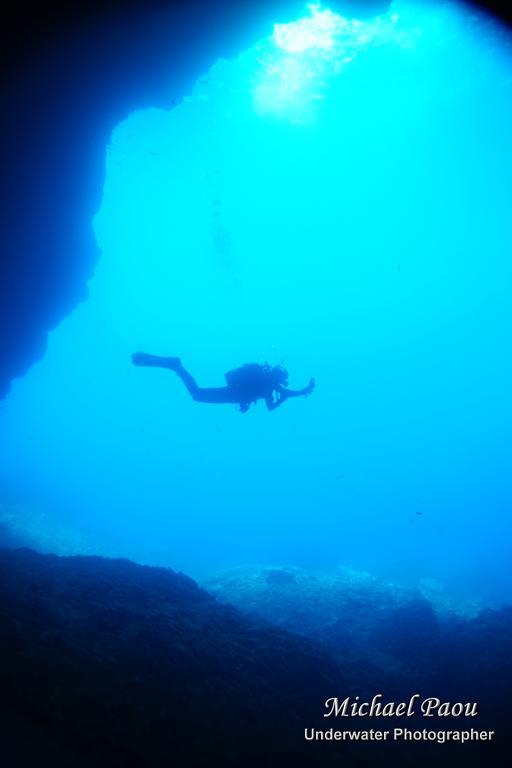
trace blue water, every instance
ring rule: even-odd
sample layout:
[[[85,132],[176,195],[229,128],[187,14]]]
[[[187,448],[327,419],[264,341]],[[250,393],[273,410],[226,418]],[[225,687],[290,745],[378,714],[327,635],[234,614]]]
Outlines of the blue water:
[[[216,62],[187,97],[170,111],[154,109],[134,113],[114,130],[106,155],[104,199],[93,224],[101,254],[86,300],[50,334],[47,353],[14,387],[0,409],[0,517],[37,547],[61,552],[94,551],[168,565],[195,575],[235,564],[268,563],[330,568],[343,564],[402,582],[434,577],[456,592],[495,604],[510,600],[512,581],[509,568],[511,487],[511,293],[512,64],[509,41],[500,28],[461,5],[404,3],[378,18],[353,23],[322,9],[306,9],[303,23],[281,27],[233,60]],[[203,386],[222,386],[225,371],[250,361],[286,364],[292,387],[301,388],[314,375],[318,386],[310,398],[292,400],[271,414],[261,403],[240,415],[235,406],[195,404],[173,372],[132,367],[129,354],[137,350],[179,357]]]

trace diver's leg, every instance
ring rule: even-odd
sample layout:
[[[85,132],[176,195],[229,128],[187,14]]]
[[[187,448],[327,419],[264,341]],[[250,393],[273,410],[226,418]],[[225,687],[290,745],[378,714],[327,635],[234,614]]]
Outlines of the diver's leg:
[[[191,392],[194,401],[214,404],[231,403],[239,403],[239,399],[233,394],[229,387],[225,386],[224,387],[204,388],[198,386],[194,393]]]
[[[197,400],[201,388],[200,388],[195,380],[192,376],[183,366],[178,358],[176,358],[177,362],[172,369],[179,377],[183,382],[194,400]]]
[[[222,387],[209,388],[199,387],[192,375],[180,364],[173,369],[183,382],[193,399],[198,402],[211,403],[232,403],[237,401],[233,396],[230,389],[226,386]]]
[[[183,366],[179,357],[163,357],[140,352],[132,355],[132,360],[135,365],[164,368],[174,371],[184,383],[188,391],[194,400],[198,402],[213,403],[235,403],[239,402],[228,387],[205,388],[199,387],[197,383],[190,373]]]

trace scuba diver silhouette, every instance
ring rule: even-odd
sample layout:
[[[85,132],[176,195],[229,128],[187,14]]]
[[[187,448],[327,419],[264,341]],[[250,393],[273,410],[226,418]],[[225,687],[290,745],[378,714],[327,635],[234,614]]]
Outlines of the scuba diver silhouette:
[[[175,372],[185,385],[189,393],[195,401],[214,404],[221,403],[231,403],[240,405],[239,411],[243,413],[247,412],[251,404],[261,399],[265,400],[268,410],[274,410],[291,397],[308,396],[313,390],[316,382],[312,378],[308,385],[300,390],[291,390],[287,388],[288,380],[288,372],[280,366],[261,365],[255,363],[247,364],[225,374],[227,385],[222,387],[206,388],[200,387],[188,371],[183,366],[179,357],[164,357],[138,352],[132,355],[133,364],[139,366],[164,368]]]

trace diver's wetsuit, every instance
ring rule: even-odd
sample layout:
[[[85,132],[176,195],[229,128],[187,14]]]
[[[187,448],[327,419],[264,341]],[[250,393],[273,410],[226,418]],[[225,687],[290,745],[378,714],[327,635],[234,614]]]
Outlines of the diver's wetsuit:
[[[302,390],[290,390],[278,383],[273,383],[270,377],[265,387],[261,385],[248,391],[240,391],[229,386],[208,388],[200,387],[192,376],[183,366],[179,358],[171,357],[163,357],[139,352],[132,355],[132,360],[135,365],[141,366],[165,368],[173,371],[180,377],[194,401],[215,404],[224,404],[228,403],[239,404],[241,412],[246,412],[249,408],[251,403],[263,398],[269,410],[273,410],[283,403],[288,397],[295,397],[307,395],[312,391],[314,384],[313,379],[308,386]],[[278,394],[274,400],[274,392]]]

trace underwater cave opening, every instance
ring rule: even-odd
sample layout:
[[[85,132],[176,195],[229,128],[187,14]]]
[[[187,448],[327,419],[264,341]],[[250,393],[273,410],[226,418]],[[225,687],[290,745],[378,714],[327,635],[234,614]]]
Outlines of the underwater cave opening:
[[[511,322],[508,189],[511,167],[510,57],[492,25],[458,5],[404,3],[373,19],[358,22],[314,5],[303,20],[282,26],[234,59],[217,61],[189,95],[171,110],[152,109],[135,112],[114,130],[108,149],[104,195],[94,226],[102,256],[89,286],[89,297],[50,336],[46,357],[14,386],[0,414],[3,439],[0,451],[3,484],[2,519],[39,548],[60,552],[99,552],[182,569],[193,575],[252,562],[322,568],[345,564],[396,580],[440,579],[456,591],[495,603],[510,599],[507,545],[511,496],[509,450],[511,368],[507,353]],[[242,415],[233,407],[195,404],[169,371],[134,369],[129,355],[137,350],[180,356],[202,385],[222,385],[224,372],[247,361],[286,363],[292,388],[315,376],[318,386],[311,399],[292,401],[271,414],[259,406]]]

